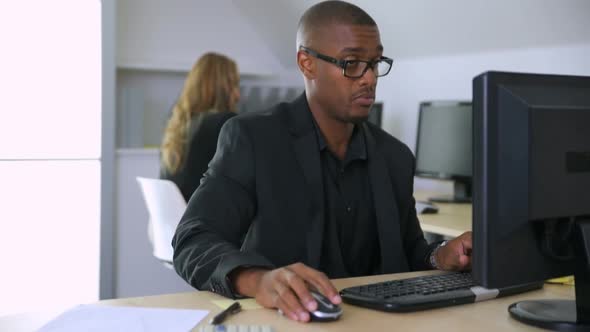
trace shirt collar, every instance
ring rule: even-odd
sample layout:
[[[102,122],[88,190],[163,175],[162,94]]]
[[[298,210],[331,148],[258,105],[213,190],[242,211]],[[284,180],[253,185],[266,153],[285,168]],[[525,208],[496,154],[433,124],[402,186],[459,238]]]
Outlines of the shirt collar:
[[[356,159],[367,160],[367,152],[364,132],[363,126],[359,124],[355,124],[351,138],[349,144],[345,160],[354,160]],[[323,151],[327,148],[327,144],[323,135],[316,121],[312,115],[312,120],[317,139],[319,151]]]

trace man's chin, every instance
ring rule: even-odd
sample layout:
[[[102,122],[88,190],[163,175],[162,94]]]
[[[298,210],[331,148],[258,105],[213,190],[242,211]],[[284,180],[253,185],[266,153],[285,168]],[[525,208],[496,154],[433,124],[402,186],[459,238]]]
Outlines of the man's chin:
[[[348,122],[355,124],[360,124],[368,120],[369,116],[368,115],[365,115],[361,116],[353,116],[348,119],[349,120]]]

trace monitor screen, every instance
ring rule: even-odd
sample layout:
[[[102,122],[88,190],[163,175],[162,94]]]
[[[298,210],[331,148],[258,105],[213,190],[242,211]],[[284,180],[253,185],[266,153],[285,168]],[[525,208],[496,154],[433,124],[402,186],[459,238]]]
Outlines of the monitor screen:
[[[470,101],[429,101],[420,103],[416,150],[416,176],[440,179],[454,179],[456,183],[467,187],[461,194],[456,186],[455,196],[451,200],[470,199],[470,184],[472,173],[472,106]],[[445,199],[430,199],[438,202]]]
[[[562,328],[555,321],[572,319],[562,316],[564,312],[575,313],[577,308],[578,318],[590,323],[590,276],[588,260],[590,237],[590,77],[585,77],[488,72],[474,78],[473,85],[473,275],[476,281],[488,288],[503,287],[567,275],[575,274],[577,303],[551,304],[530,301],[515,303],[509,309],[513,317],[527,323],[551,329]]]
[[[375,102],[372,106],[367,121],[374,124],[379,127],[381,127],[382,121],[382,116],[383,104],[380,102]]]

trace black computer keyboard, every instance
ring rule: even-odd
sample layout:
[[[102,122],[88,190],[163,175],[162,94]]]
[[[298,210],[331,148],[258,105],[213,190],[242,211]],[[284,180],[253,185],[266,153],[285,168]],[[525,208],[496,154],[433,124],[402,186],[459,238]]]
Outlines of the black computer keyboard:
[[[389,281],[364,285],[343,289],[340,293],[345,303],[386,311],[403,312],[422,310],[481,301],[541,288],[543,283],[537,282],[497,289],[488,289],[477,286],[469,273],[445,273],[447,274],[434,275]]]

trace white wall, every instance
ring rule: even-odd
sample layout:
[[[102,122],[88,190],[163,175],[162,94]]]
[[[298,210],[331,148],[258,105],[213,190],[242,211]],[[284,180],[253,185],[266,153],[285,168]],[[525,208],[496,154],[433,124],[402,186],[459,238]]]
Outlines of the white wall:
[[[129,70],[119,70],[117,74],[117,147],[137,147],[152,146],[156,147],[160,145],[164,128],[170,114],[171,109],[182,89],[186,76],[186,72],[164,72]]]
[[[264,74],[276,74],[282,67],[264,42],[240,13],[230,0],[201,1],[187,0],[162,1],[158,0],[119,0],[117,10],[118,24],[117,53],[117,63],[119,67],[137,68],[166,69],[184,71],[189,70],[196,59],[204,53],[210,51],[221,52],[235,59],[243,73]]]
[[[421,58],[396,61],[392,70],[388,76],[380,79],[377,90],[377,99],[384,101],[383,128],[390,133],[404,142],[414,151],[415,146],[418,115],[418,106],[421,101],[437,99],[442,100],[457,99],[472,100],[472,80],[476,75],[489,70],[495,70],[557,74],[586,75],[590,76],[590,44],[553,47],[522,49],[448,56]],[[443,187],[430,181],[417,179],[415,186],[419,189],[428,189],[448,191],[451,187],[448,183]]]
[[[379,26],[382,40],[387,50],[399,58],[411,58],[427,56],[454,55],[475,52],[509,49],[539,47],[590,42],[590,19],[590,0],[492,0],[414,0],[410,1],[396,0],[391,1],[375,0],[347,0],[362,8],[372,16]],[[294,37],[298,20],[305,10],[321,0],[232,0],[235,5],[269,46],[285,67],[290,66],[295,67],[292,50],[296,47]]]
[[[420,58],[409,60],[402,60],[395,62],[390,74],[379,81],[377,92],[377,98],[384,101],[384,112],[383,125],[384,129],[406,143],[410,148],[414,149],[418,114],[418,106],[420,101],[436,99],[461,99],[472,100],[472,80],[476,75],[489,70],[497,70],[555,74],[590,75],[590,44],[542,48],[522,49],[439,57]]]

